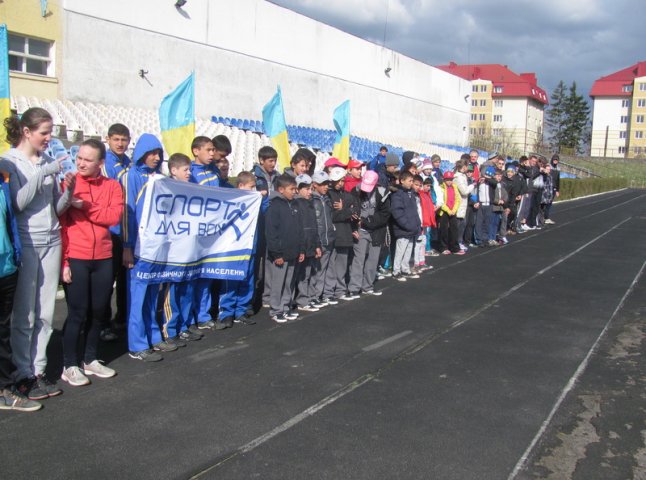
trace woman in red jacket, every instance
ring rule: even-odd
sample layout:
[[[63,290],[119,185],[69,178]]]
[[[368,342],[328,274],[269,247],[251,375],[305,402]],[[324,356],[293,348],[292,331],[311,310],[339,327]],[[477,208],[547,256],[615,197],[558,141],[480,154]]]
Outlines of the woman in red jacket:
[[[66,285],[66,297],[68,313],[63,336],[64,360],[63,380],[74,386],[86,385],[90,383],[86,375],[95,375],[102,378],[113,377],[116,372],[97,361],[97,350],[102,320],[105,316],[110,299],[112,276],[112,240],[108,228],[119,223],[123,209],[123,194],[119,183],[102,175],[101,171],[106,153],[105,146],[98,140],[88,140],[83,142],[78,152],[76,161],[77,165],[76,185],[70,207],[61,218],[63,243],[63,280]],[[85,330],[85,342],[79,342],[82,330]],[[84,350],[79,352],[79,345],[84,345]],[[79,359],[83,356],[82,369]]]

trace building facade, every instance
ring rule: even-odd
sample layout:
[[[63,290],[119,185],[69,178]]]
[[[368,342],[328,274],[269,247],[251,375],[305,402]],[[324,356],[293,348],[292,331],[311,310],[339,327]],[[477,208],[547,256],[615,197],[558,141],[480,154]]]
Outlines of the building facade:
[[[598,79],[594,83],[590,92],[593,102],[591,156],[607,157],[646,158],[646,60],[631,66]]]
[[[438,68],[472,82],[472,91],[468,100],[471,105],[469,131],[471,144],[511,154],[525,153],[537,150],[543,139],[544,108],[549,102],[544,90],[538,86],[536,76],[532,73],[516,74],[503,65],[493,64],[471,65],[458,65],[452,62],[450,64],[438,66]]]

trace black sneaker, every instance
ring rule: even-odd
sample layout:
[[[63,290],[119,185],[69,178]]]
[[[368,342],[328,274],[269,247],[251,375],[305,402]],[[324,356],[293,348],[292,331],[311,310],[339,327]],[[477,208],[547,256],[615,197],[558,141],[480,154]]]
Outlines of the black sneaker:
[[[0,410],[13,410],[25,412],[30,412],[38,410],[43,407],[40,403],[29,399],[16,390],[14,389],[5,389],[0,392]]]
[[[272,320],[273,320],[277,323],[286,323],[288,320],[285,315],[284,313],[282,313],[272,316]]]
[[[115,342],[119,338],[116,332],[111,328],[106,328],[100,331],[100,339],[104,342]]]
[[[327,298],[327,303],[330,305],[338,305],[339,303],[338,299],[334,298]]]
[[[401,282],[406,282],[406,278],[404,274],[400,273],[396,274],[393,274],[392,277],[394,279]]]
[[[152,349],[149,349],[136,352],[129,352],[129,356],[134,359],[140,360],[146,362],[156,362],[160,361],[164,358],[160,353],[156,352]]]
[[[62,390],[58,387],[57,388],[56,382],[51,382],[44,374],[40,374],[42,375],[37,376],[28,395],[27,395],[30,400],[39,400],[44,398],[56,396],[61,394]],[[44,393],[47,397],[42,397]]]
[[[376,296],[380,296],[384,293],[383,292],[374,290],[375,289],[370,289],[362,292],[363,294],[368,295]]]
[[[212,320],[207,320],[209,321],[202,322],[198,322],[197,327],[200,330],[211,330],[215,328],[216,327],[216,323]]]
[[[221,330],[225,329],[230,328],[233,326],[233,321],[232,317],[228,317],[220,321],[215,322],[215,329],[217,330]]]
[[[233,321],[236,323],[240,323],[244,325],[252,325],[256,324],[256,321],[250,318],[248,314],[244,314]]]
[[[299,313],[295,311],[291,311],[289,312],[284,314],[288,321],[289,320],[294,320],[298,319],[299,315]]]
[[[360,297],[360,295],[356,293],[353,293],[349,292],[339,298],[342,300],[346,301],[350,301],[361,298]]]
[[[167,339],[167,342],[171,341],[170,342],[170,343],[175,345],[179,348],[186,347],[188,343],[188,341],[184,339],[183,339],[179,336],[178,336]]]
[[[202,339],[203,335],[199,333],[195,333],[189,330],[183,332],[181,332],[179,336],[180,339],[190,342],[191,341],[197,341]]]
[[[154,351],[169,352],[175,351],[179,348],[171,341],[173,340],[169,338],[167,341],[162,341],[152,346]]]

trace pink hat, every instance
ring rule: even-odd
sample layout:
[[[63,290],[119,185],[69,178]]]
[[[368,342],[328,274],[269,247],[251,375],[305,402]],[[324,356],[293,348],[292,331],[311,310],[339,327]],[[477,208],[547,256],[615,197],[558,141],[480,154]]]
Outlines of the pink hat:
[[[340,167],[345,169],[346,165],[340,162],[337,158],[333,157],[330,157],[324,164],[325,167]]]
[[[368,193],[372,192],[378,181],[378,174],[374,171],[366,171],[362,178],[360,189],[364,192]]]

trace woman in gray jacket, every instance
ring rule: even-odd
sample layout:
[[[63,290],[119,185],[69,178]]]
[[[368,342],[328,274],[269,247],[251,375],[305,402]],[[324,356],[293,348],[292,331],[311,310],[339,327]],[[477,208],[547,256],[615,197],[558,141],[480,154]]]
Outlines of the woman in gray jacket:
[[[69,207],[75,177],[69,172],[65,177],[66,192],[62,195],[57,176],[62,169],[63,159],[55,160],[44,153],[51,139],[53,123],[51,115],[42,108],[31,108],[24,112],[20,120],[16,117],[9,117],[4,123],[7,133],[7,139],[13,147],[0,158],[0,170],[8,175],[11,199],[17,222],[19,235],[23,248],[15,295],[11,331],[12,360],[17,369],[16,378],[19,391],[33,400],[39,400],[62,393],[44,374],[47,363],[46,350],[51,335],[55,301],[60,274],[62,249],[58,216]]]

